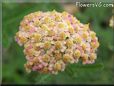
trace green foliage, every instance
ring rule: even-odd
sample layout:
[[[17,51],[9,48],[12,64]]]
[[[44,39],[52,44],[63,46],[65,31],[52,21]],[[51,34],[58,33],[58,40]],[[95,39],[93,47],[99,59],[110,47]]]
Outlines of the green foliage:
[[[84,10],[74,14],[81,22],[86,23],[90,22],[90,24],[91,28],[95,31],[98,37],[99,37],[100,45],[98,52],[98,59],[97,59],[95,64],[89,65],[82,65],[80,61],[78,64],[72,64],[67,66],[64,72],[62,72],[57,75],[46,74],[42,74],[35,72],[33,72],[29,74],[26,73],[24,68],[23,66],[26,61],[25,57],[23,53],[23,48],[19,47],[17,43],[14,40],[15,33],[18,31],[20,21],[22,20],[24,16],[32,12],[39,11],[51,11],[55,9],[56,10],[62,12],[63,10],[61,4],[51,3],[3,3],[2,12],[2,25],[3,27],[2,32],[3,58],[3,69],[2,67],[3,78],[2,82],[5,83],[28,84],[26,83],[38,84],[70,84],[94,83],[113,83],[114,79],[113,80],[114,74],[113,75],[114,70],[113,63],[114,56],[113,51],[114,53],[113,38],[113,34],[114,30],[108,26],[108,22],[110,17],[111,17],[111,8],[87,8]],[[101,23],[106,23],[105,25]]]

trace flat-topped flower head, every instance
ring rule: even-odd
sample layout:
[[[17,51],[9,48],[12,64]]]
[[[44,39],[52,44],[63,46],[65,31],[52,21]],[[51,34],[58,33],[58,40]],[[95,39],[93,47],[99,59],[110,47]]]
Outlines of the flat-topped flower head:
[[[96,34],[95,32],[90,30],[89,25],[90,24],[82,24],[77,18],[66,12],[62,12],[62,13],[54,11],[50,12],[40,12],[42,11],[32,13],[24,17],[20,24],[19,30],[16,34],[15,39],[17,43],[21,46],[24,46],[24,50],[23,51],[25,55],[27,61],[25,65],[24,65],[26,70],[29,72],[33,71],[37,71],[43,73],[47,73],[56,74],[60,72],[65,70],[66,66],[69,64],[78,63],[79,60],[82,60],[82,63],[85,64],[94,63],[97,57],[96,51],[99,46],[98,37],[97,39]]]

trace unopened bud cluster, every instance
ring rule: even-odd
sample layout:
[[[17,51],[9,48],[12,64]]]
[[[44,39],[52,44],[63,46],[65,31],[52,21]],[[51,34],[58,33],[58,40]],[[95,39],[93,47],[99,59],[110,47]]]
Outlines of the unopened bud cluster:
[[[57,74],[59,72],[64,70],[67,64],[71,63],[76,63],[80,60],[81,60],[83,64],[93,64],[97,56],[96,55],[96,51],[99,46],[98,37],[97,39],[96,34],[95,32],[90,30],[89,25],[90,24],[83,24],[69,13],[65,12],[60,13],[55,11],[49,12],[44,12],[38,11],[40,12],[35,12],[28,15],[24,17],[24,18],[20,24],[19,30],[16,34],[15,39],[20,46],[24,46],[24,53],[26,56],[27,61],[25,65],[24,65],[27,71],[30,72],[31,70],[40,72],[45,73]]]
[[[110,18],[109,22],[109,26],[113,28],[114,26],[114,15]]]

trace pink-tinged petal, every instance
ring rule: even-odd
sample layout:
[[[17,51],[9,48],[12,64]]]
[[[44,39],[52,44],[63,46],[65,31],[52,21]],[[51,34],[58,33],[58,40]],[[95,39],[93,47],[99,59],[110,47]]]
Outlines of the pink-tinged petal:
[[[19,40],[19,38],[17,37],[15,37],[15,41],[18,42]]]
[[[96,43],[98,41],[96,39],[92,39],[94,40],[92,41]]]
[[[30,44],[28,47],[28,49],[30,49],[34,47]]]
[[[42,64],[43,66],[47,66],[48,64],[49,63],[42,62]]]
[[[38,69],[42,69],[43,67],[42,63],[41,65],[40,63],[38,66]]]
[[[71,25],[73,26],[71,27],[76,28],[76,25],[74,24]]]
[[[81,46],[77,46],[77,49],[82,53],[80,54],[84,53],[84,52]]]
[[[51,67],[47,68],[50,70],[48,71],[52,71],[53,68]]]
[[[35,32],[35,28],[31,28],[33,29],[30,29],[29,33],[30,31],[30,34],[34,32]]]
[[[57,37],[55,36],[53,36],[53,40],[57,40]]]
[[[35,71],[39,68],[37,66],[33,66],[32,70]]]

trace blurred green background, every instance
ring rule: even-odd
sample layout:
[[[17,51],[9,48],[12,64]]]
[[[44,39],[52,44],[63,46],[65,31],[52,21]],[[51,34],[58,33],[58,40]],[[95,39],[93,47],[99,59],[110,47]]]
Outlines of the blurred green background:
[[[112,8],[101,7],[79,8],[75,6],[75,3],[68,4],[62,3],[64,4],[58,3],[2,3],[2,55],[2,82],[4,84],[84,84],[88,83],[95,84],[113,84],[114,82],[114,48],[113,37],[114,29],[110,27],[109,26],[109,19],[111,18],[112,14]],[[98,50],[98,56],[95,64],[89,65],[82,65],[81,63],[69,65],[66,67],[65,71],[58,74],[59,75],[44,74],[40,74],[36,72],[31,72],[30,74],[26,73],[26,72],[23,65],[26,61],[25,57],[23,53],[23,48],[18,45],[14,40],[15,33],[18,31],[20,22],[23,18],[26,15],[32,12],[39,11],[51,11],[55,9],[57,11],[61,12],[65,10],[72,14],[76,17],[83,23],[90,23],[91,29],[95,31],[99,39],[100,45],[99,49]]]

